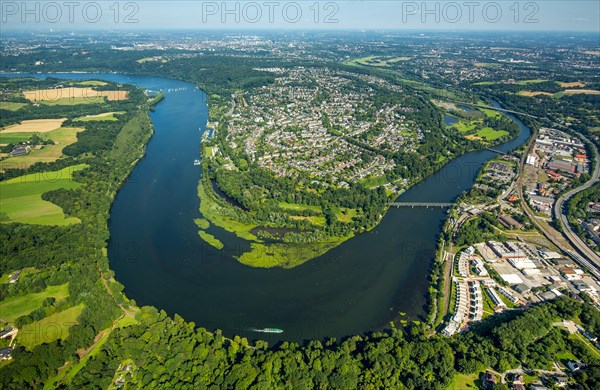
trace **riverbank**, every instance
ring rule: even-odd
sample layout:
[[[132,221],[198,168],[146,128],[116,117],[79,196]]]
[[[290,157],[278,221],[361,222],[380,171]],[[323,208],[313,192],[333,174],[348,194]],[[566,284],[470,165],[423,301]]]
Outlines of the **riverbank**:
[[[202,177],[198,190],[200,201],[200,212],[214,225],[224,229],[249,243],[250,249],[235,258],[243,264],[261,268],[283,267],[292,268],[323,255],[358,234],[371,231],[377,227],[389,211],[389,205],[404,192],[439,172],[448,164],[462,155],[455,155],[450,158],[441,158],[430,176],[416,177],[405,183],[406,188],[400,193],[388,192],[387,202],[383,206],[375,222],[365,228],[355,229],[347,229],[349,233],[341,236],[330,233],[320,207],[302,204],[292,205],[295,211],[306,211],[307,215],[297,216],[284,216],[283,218],[306,221],[311,230],[299,232],[304,235],[309,232],[308,239],[299,236],[296,241],[285,240],[281,235],[272,240],[269,234],[261,235],[257,234],[271,229],[286,232],[286,223],[265,223],[264,218],[257,217],[263,210],[251,212],[236,201],[229,198],[217,185],[213,179]],[[202,142],[201,147],[203,173],[213,168],[208,163],[221,149],[216,142]],[[477,112],[479,116],[509,127],[518,127],[502,114],[489,109]],[[506,143],[509,131],[504,131],[502,135],[477,144],[473,143],[467,153]],[[212,108],[209,100],[209,113],[222,113],[216,118],[212,118],[212,122],[217,124],[227,122],[227,116],[232,112],[233,108],[224,115],[225,107]],[[354,216],[361,213],[360,209],[344,211],[343,218],[338,208],[335,219],[351,224]],[[231,160],[227,165],[229,171],[238,171]],[[227,124],[222,127],[217,133],[227,131]],[[232,160],[225,153],[218,158]],[[517,132],[512,129],[510,135],[517,137]],[[201,235],[208,239],[205,233]],[[200,228],[205,231],[208,227]],[[442,119],[441,126],[445,126]]]
[[[432,261],[441,225],[446,216],[444,210],[429,208],[389,208],[375,227],[331,248],[323,255],[292,268],[275,267],[268,269],[245,266],[236,257],[251,250],[248,242],[212,223],[200,222],[200,228],[193,220],[209,219],[202,215],[198,189],[204,170],[192,162],[198,158],[202,133],[197,129],[208,122],[205,96],[190,84],[170,79],[109,74],[93,76],[123,82],[133,83],[155,91],[165,90],[165,98],[150,115],[156,131],[148,144],[146,155],[137,164],[116,198],[111,210],[109,254],[116,279],[124,285],[126,294],[140,306],[156,306],[171,315],[176,313],[209,329],[222,329],[224,334],[256,339],[257,335],[247,330],[249,326],[259,327],[270,326],[285,329],[282,335],[268,334],[269,343],[350,336],[389,327],[390,321],[426,320]],[[445,161],[441,169],[403,193],[397,201],[417,202],[448,202],[470,187],[478,166],[495,155],[491,151],[476,151]],[[199,238],[199,230],[205,230],[225,245],[220,251]],[[221,210],[217,208],[213,212],[219,219]],[[253,229],[244,227],[252,235]]]
[[[429,302],[428,323],[432,331],[436,329],[441,325],[452,310],[452,302],[455,298],[455,294],[452,288],[452,279],[454,272],[454,257],[464,247],[454,247],[454,240],[459,228],[467,219],[467,213],[461,215],[456,203],[449,212],[443,223],[440,233],[434,264],[431,275],[432,284],[429,289],[430,295]],[[518,137],[494,148],[506,153],[512,152],[526,144],[527,140],[531,139],[536,134],[518,118],[514,114],[504,113],[520,127]],[[474,182],[481,181],[483,168],[476,173]],[[516,171],[518,163],[505,161],[504,163],[513,165]],[[494,107],[501,109],[497,102],[493,102]],[[481,168],[487,167],[489,161],[481,166]],[[459,195],[456,200],[461,200]]]
[[[205,220],[196,221],[200,230],[200,237],[211,245],[221,249],[225,246],[217,239],[205,231],[212,225],[217,226],[235,235],[239,238],[250,242],[250,249],[234,256],[239,262],[245,265],[258,268],[270,268],[274,267],[293,268],[322,255],[354,236],[340,237],[330,237],[318,242],[296,244],[281,242],[266,242],[258,238],[253,232],[259,225],[251,223],[241,222],[237,220],[230,204],[214,192],[209,178],[203,176],[198,186],[198,194],[200,201],[200,211]],[[203,162],[203,168],[207,169],[207,165]]]

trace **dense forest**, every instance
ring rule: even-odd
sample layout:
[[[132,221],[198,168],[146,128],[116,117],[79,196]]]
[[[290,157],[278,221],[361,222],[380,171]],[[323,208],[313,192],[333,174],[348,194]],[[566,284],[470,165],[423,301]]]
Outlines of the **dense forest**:
[[[126,382],[134,387],[151,388],[234,388],[242,389],[303,388],[366,389],[391,388],[444,389],[456,373],[476,373],[491,367],[500,372],[520,366],[527,368],[542,368],[567,350],[589,363],[588,369],[576,375],[584,389],[596,389],[600,384],[600,362],[580,341],[570,338],[567,332],[553,326],[553,322],[565,318],[579,318],[591,331],[600,332],[600,314],[589,305],[564,298],[523,311],[509,312],[489,319],[473,327],[471,331],[450,339],[440,336],[428,336],[418,322],[401,329],[392,327],[389,331],[351,337],[340,342],[335,340],[311,341],[304,345],[285,342],[273,348],[260,341],[253,345],[243,338],[226,338],[219,332],[210,332],[178,317],[171,318],[151,307],[143,307],[137,317],[141,323],[113,331],[100,353],[92,357],[67,388],[107,388],[118,373],[123,373]],[[42,382],[30,376],[19,375],[12,363],[3,373],[3,388],[16,388]],[[26,361],[31,364],[36,360],[32,356]]]
[[[0,275],[29,267],[36,271],[22,276],[16,284],[0,284],[0,301],[10,297],[40,292],[48,287],[68,284],[68,297],[64,300],[45,299],[43,306],[26,315],[16,318],[14,326],[22,327],[70,307],[83,305],[83,310],[77,318],[77,323],[69,328],[68,337],[39,345],[30,350],[20,346],[13,351],[13,359],[0,368],[1,388],[14,388],[35,387],[43,382],[66,362],[77,358],[75,351],[92,345],[95,335],[110,327],[122,312],[118,305],[129,305],[121,293],[122,286],[112,278],[105,250],[109,235],[107,223],[113,198],[129,173],[133,163],[143,155],[145,145],[153,130],[147,111],[146,98],[142,91],[129,87],[132,93],[128,102],[120,104],[119,108],[128,110],[114,122],[98,122],[79,135],[78,141],[71,145],[70,155],[51,163],[37,163],[26,169],[7,170],[2,176],[2,180],[30,173],[54,171],[77,164],[86,164],[88,168],[75,172],[74,179],[83,185],[75,190],[57,190],[44,193],[42,198],[61,206],[67,216],[76,216],[82,222],[62,227],[9,223],[0,223]],[[104,145],[88,154],[91,145]],[[70,117],[81,114],[77,109]],[[86,137],[87,132],[94,133],[93,137]]]

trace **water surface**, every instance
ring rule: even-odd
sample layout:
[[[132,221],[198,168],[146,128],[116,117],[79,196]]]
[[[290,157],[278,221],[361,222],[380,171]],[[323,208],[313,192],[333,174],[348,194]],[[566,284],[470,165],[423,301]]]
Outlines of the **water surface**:
[[[120,282],[124,284],[126,294],[140,305],[152,305],[209,329],[221,328],[226,335],[238,334],[251,338],[263,338],[272,343],[281,340],[299,341],[353,335],[384,327],[402,311],[405,319],[416,319],[425,315],[428,272],[435,252],[435,243],[447,211],[437,208],[391,208],[380,224],[370,232],[359,235],[320,257],[293,269],[255,269],[240,264],[233,258],[247,247],[247,243],[215,226],[208,229],[226,245],[222,252],[210,247],[199,238],[194,219],[200,217],[197,190],[201,169],[192,162],[199,157],[200,140],[207,121],[206,95],[191,84],[165,78],[111,74],[33,74],[36,78],[48,76],[75,79],[98,78],[165,92],[165,98],[150,115],[156,131],[147,147],[147,154],[137,165],[116,198],[111,211],[109,253],[110,264]],[[440,171],[400,196],[399,201],[451,202],[461,193],[471,187],[479,168],[495,155],[487,150],[467,154],[452,161]],[[507,152],[522,144],[532,132],[518,120],[521,131],[519,137],[495,148]],[[276,327],[286,330],[282,335],[252,333],[251,328]]]

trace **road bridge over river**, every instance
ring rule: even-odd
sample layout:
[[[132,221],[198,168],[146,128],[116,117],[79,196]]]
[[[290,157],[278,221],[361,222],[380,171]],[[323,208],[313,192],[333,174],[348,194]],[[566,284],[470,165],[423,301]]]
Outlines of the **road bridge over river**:
[[[423,202],[392,202],[394,203],[389,203],[390,206],[395,207],[412,207],[410,208],[419,207],[424,207],[428,208],[431,207],[448,208],[453,206],[453,203],[449,203]]]
[[[484,109],[495,110],[501,112],[509,113],[514,114],[525,116],[536,119],[539,117],[537,117],[527,113],[511,110],[501,108],[497,107],[466,102],[454,101],[454,103],[461,105],[471,106]]]

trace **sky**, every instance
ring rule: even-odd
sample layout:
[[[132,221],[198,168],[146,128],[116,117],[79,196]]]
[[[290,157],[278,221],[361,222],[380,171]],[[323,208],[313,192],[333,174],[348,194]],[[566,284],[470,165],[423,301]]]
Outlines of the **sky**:
[[[203,1],[197,0],[175,1],[144,0],[132,1],[108,0],[82,1],[16,1],[0,0],[0,31],[35,30],[42,31],[115,30],[180,30],[184,29],[207,30],[225,29],[254,30],[276,29],[313,30],[428,30],[559,31],[600,32],[600,0],[554,0],[522,1],[512,0],[478,1],[473,0],[455,1],[418,1],[386,0],[325,1],[311,0]]]

